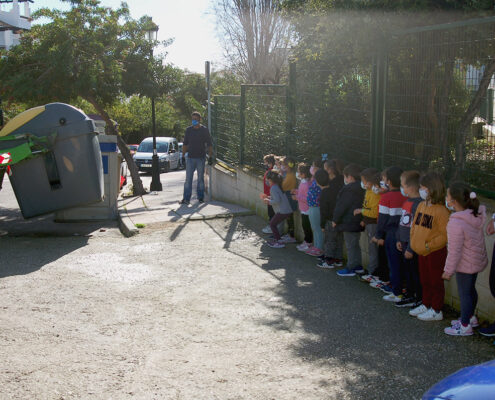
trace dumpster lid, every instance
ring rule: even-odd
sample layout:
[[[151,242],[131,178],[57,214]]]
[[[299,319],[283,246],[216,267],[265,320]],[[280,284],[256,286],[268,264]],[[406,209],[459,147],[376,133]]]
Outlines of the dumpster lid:
[[[8,135],[31,120],[38,115],[45,111],[45,106],[38,106],[25,111],[19,114],[9,121],[0,132],[0,137],[6,136]]]

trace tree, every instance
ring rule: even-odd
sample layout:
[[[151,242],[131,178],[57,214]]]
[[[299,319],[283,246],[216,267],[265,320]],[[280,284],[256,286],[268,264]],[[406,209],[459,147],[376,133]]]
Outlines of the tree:
[[[283,15],[279,7],[279,1],[275,0],[217,0],[215,11],[219,33],[223,41],[224,51],[231,68],[248,83],[280,83],[283,67],[287,60],[289,48],[292,41],[290,25]]]
[[[4,53],[0,65],[0,87],[3,93],[16,99],[37,103],[45,103],[59,101],[68,103],[76,101],[79,97],[89,102],[104,119],[111,132],[117,135],[119,148],[129,167],[133,183],[134,195],[141,195],[145,192],[136,166],[126,145],[110,121],[111,106],[120,99],[121,94],[161,95],[174,86],[169,79],[170,70],[163,66],[162,59],[156,56],[153,63],[150,56],[154,44],[145,40],[145,32],[152,22],[148,16],[134,21],[125,2],[116,10],[101,6],[99,0],[63,0],[71,3],[72,7],[69,11],[42,9],[33,15],[34,18],[46,17],[50,22],[42,25],[36,25],[22,36],[21,43]]]

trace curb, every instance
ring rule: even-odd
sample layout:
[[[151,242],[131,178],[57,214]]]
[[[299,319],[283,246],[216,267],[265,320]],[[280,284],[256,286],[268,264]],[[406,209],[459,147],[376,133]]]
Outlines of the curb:
[[[120,210],[119,208],[118,215],[118,223],[119,229],[124,236],[127,237],[131,237],[139,233],[139,231],[132,222],[128,215],[127,214],[126,210]]]

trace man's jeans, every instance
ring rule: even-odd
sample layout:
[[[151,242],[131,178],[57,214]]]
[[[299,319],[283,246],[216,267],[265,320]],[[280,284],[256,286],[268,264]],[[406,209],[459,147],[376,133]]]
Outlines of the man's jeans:
[[[184,186],[184,190],[183,199],[186,201],[190,201],[192,193],[192,187],[194,171],[197,170],[197,195],[198,199],[204,199],[204,184],[205,162],[205,158],[192,158],[188,157],[186,161],[186,178]]]

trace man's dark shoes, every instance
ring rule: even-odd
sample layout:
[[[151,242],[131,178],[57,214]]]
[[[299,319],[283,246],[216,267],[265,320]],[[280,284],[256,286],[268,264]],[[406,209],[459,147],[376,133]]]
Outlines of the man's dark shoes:
[[[179,204],[184,205],[189,205],[190,203],[190,202],[184,199],[182,199],[179,203]]]
[[[202,199],[198,199],[199,204],[200,203],[204,203],[204,199],[200,198]]]

